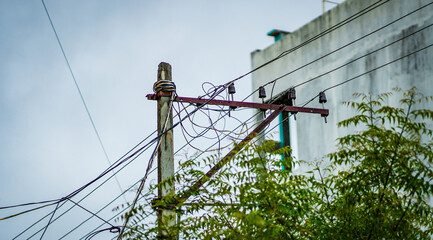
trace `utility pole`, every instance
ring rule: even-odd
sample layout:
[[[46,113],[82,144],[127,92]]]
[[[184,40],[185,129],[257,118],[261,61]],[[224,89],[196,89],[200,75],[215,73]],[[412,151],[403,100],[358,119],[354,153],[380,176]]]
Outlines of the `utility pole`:
[[[174,93],[173,89],[171,65],[167,63],[161,62],[158,67],[157,80],[154,86],[157,97],[157,111],[158,116],[157,121],[158,129],[158,133],[164,132],[166,129],[170,129],[173,123],[172,110],[172,98]],[[174,175],[173,137],[173,130],[168,131],[160,137],[160,144],[158,148],[158,184],[162,183]],[[174,210],[175,209],[163,208],[158,209],[158,224],[161,230],[165,228],[163,227],[174,225],[176,220],[176,214]],[[174,194],[175,188],[173,184],[162,184],[158,189],[158,198],[162,199],[167,196]],[[166,231],[161,231],[159,237],[164,238],[171,238]]]

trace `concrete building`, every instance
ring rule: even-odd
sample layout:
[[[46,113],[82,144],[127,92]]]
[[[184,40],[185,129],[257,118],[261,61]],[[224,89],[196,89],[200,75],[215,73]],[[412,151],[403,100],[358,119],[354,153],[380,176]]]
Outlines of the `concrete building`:
[[[289,50],[289,54],[256,71],[252,75],[253,90],[265,85],[268,100],[294,86],[297,94],[296,106],[301,106],[327,88],[352,79],[352,80],[334,88],[325,91],[328,102],[323,105],[331,111],[326,124],[320,116],[308,114],[297,114],[297,121],[290,120],[291,133],[290,137],[295,158],[307,161],[319,160],[325,155],[336,150],[336,139],[356,129],[345,129],[336,127],[338,122],[351,116],[355,113],[341,102],[353,99],[352,94],[357,92],[377,94],[391,91],[395,86],[406,90],[414,86],[427,95],[433,95],[433,46],[433,25],[433,5],[431,0],[387,0],[378,1],[348,0],[292,33],[275,31],[268,33],[279,40],[265,49],[252,52],[251,57],[253,69]],[[302,47],[297,47],[347,19],[347,23],[324,35]],[[322,108],[316,97],[307,107]],[[273,84],[265,84],[290,72]],[[395,103],[396,98],[390,98],[390,104]],[[254,95],[254,101],[259,102],[258,96]],[[343,48],[329,55],[327,54],[339,48]],[[307,64],[308,65],[294,72],[289,73]],[[353,15],[358,17],[350,20]],[[310,82],[296,86],[310,80]],[[313,62],[323,56],[320,60]]]

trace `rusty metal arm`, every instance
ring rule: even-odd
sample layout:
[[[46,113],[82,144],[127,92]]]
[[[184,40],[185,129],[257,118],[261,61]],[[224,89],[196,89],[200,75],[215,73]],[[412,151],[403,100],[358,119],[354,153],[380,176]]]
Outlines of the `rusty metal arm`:
[[[260,109],[265,110],[277,110],[282,105],[247,102],[233,101],[223,100],[191,98],[185,97],[177,97],[173,100],[176,102],[191,103],[200,105],[203,104],[228,106],[233,108],[240,107],[244,107]],[[283,111],[294,113],[302,112],[306,113],[310,113],[319,114],[324,117],[329,115],[329,110],[327,109],[314,108],[310,108],[290,106],[284,106]],[[150,94],[146,96],[149,100],[157,100],[160,95],[154,94]]]
[[[174,205],[178,205],[184,202],[191,196],[201,187],[219,170],[233,157],[244,147],[255,137],[268,125],[282,112],[286,109],[284,105],[280,105],[276,110],[265,119],[249,134],[238,144],[226,155],[213,167],[199,180],[186,191],[177,197],[176,197],[174,201]]]

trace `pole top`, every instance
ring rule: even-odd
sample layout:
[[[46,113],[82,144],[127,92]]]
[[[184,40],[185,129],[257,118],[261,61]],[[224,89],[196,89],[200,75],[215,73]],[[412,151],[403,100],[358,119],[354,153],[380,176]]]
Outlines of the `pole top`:
[[[158,66],[157,79],[153,87],[155,93],[164,92],[174,92],[176,91],[176,87],[174,83],[172,81],[172,69],[170,64],[165,62],[161,62]]]
[[[159,81],[163,80],[168,81],[172,81],[172,68],[170,64],[165,62],[161,62],[158,66],[157,80]]]

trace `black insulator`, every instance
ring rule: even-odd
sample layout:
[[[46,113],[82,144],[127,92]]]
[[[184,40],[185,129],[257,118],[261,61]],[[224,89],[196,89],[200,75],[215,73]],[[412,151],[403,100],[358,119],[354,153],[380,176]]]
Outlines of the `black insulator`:
[[[291,101],[292,100],[296,99],[296,92],[294,88],[290,88],[288,93],[288,97]]]
[[[235,94],[236,92],[235,88],[234,83],[231,83],[228,87],[229,94]]]
[[[259,98],[266,98],[266,92],[264,87],[262,86],[260,86],[259,89]]]
[[[320,92],[319,95],[319,103],[326,103],[327,101],[327,100],[326,96],[324,92]]]

